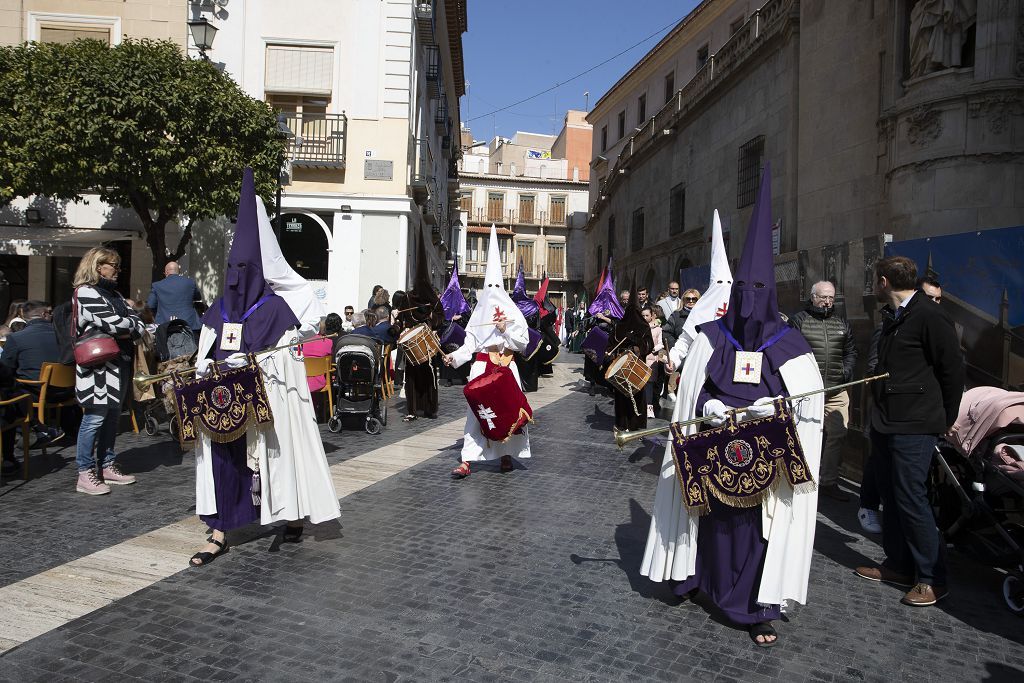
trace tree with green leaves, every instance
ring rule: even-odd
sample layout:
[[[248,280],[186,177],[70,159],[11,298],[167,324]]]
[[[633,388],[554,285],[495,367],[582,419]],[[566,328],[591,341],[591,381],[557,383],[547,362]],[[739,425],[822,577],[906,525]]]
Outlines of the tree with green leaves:
[[[247,164],[254,169],[258,193],[268,199],[273,193],[283,148],[274,111],[265,103],[251,97],[209,61],[189,59],[173,41],[127,40],[113,47],[94,40],[79,40],[69,44],[33,44],[0,47],[0,206],[17,197],[40,195],[62,200],[82,201],[84,195],[96,195],[109,205],[132,208],[142,221],[153,258],[154,279],[161,277],[165,263],[184,255],[196,221],[235,213],[242,170]],[[167,247],[166,226],[173,220],[183,225],[183,234],[173,250]]]

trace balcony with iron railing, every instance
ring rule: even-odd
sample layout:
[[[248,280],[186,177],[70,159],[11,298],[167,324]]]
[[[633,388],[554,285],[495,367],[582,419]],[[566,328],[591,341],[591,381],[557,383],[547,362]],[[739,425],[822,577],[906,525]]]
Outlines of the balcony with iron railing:
[[[434,32],[434,4],[432,0],[417,0],[415,9],[417,28],[417,35],[424,45],[432,45],[435,43]]]
[[[346,161],[345,148],[347,129],[347,118],[345,114],[331,114],[292,112],[283,112],[280,119],[290,132],[286,141],[286,155],[292,166],[316,168],[345,168]]]
[[[628,172],[630,160],[648,155],[676,132],[675,128],[695,110],[704,105],[709,95],[735,74],[768,43],[785,34],[785,30],[794,13],[797,0],[768,0],[758,9],[747,20],[697,72],[655,115],[651,117],[624,142],[613,167],[600,187],[592,211],[592,217],[596,217],[607,204],[612,193]]]
[[[439,98],[442,90],[441,60],[440,55],[440,49],[436,46],[425,46],[426,64],[426,76],[429,95],[434,98]]]

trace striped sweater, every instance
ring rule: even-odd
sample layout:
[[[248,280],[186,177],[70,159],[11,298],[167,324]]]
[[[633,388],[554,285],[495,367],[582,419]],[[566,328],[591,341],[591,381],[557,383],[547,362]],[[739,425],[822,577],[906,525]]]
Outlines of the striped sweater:
[[[130,389],[133,347],[126,343],[125,335],[133,341],[140,338],[144,329],[141,319],[131,311],[127,316],[119,314],[110,302],[93,286],[83,285],[78,288],[77,333],[80,338],[89,336],[98,330],[115,337],[121,337],[122,357],[102,365],[89,368],[76,366],[76,394],[79,404],[85,407],[95,406],[118,405],[124,400],[126,391]],[[121,296],[116,293],[112,296]]]

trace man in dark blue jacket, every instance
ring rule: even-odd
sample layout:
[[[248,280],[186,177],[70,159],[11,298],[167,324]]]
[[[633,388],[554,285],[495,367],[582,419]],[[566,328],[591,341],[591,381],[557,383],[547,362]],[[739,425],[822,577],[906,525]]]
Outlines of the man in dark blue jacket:
[[[155,313],[155,320],[158,325],[174,319],[183,319],[198,335],[201,325],[194,305],[202,300],[197,285],[191,278],[180,275],[180,268],[178,263],[171,261],[166,264],[164,279],[153,283],[151,292],[145,305]]]

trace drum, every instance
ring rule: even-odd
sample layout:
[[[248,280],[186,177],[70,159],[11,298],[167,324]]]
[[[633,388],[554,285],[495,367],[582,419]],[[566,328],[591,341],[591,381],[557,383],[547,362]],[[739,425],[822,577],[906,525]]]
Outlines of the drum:
[[[454,352],[464,344],[466,335],[464,328],[454,321],[450,321],[440,336],[440,344],[442,349],[448,353]]]
[[[535,357],[540,365],[550,365],[554,361],[558,354],[559,350],[559,341],[552,331],[542,335],[542,339]]]
[[[624,395],[631,396],[640,392],[651,378],[651,369],[632,352],[628,351],[613,360],[606,371],[605,379]]]
[[[588,333],[581,346],[582,351],[588,358],[599,366],[603,364],[605,353],[607,349],[609,337],[608,333],[599,327],[592,327]]]
[[[528,327],[529,342],[521,354],[525,360],[529,360],[536,354],[542,343],[543,337],[539,331],[532,328]]]
[[[424,323],[415,327],[405,330],[399,338],[398,345],[402,348],[409,363],[416,365],[429,363],[433,356],[440,352],[440,342],[436,333]]]
[[[521,431],[526,424],[532,421],[532,410],[511,369],[507,367],[495,367],[467,383],[463,391],[472,412],[479,422],[481,433],[490,441],[503,442]]]

